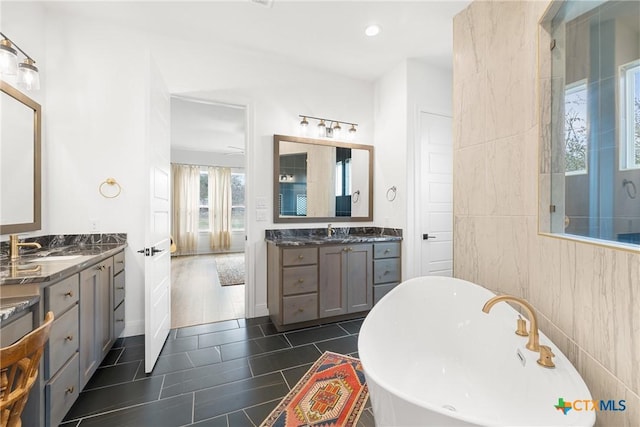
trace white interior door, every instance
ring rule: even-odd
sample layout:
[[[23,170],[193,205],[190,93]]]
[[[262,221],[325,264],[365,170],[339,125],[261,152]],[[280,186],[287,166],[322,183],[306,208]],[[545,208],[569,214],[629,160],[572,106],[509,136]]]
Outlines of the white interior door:
[[[147,169],[149,182],[148,189],[148,209],[146,213],[145,252],[145,372],[151,372],[169,333],[171,322],[171,302],[170,281],[171,277],[170,248],[170,97],[155,64],[151,64],[147,111],[148,115],[148,124],[146,144]]]
[[[424,112],[420,112],[420,159],[421,171],[418,208],[418,218],[422,235],[422,239],[420,247],[420,275],[433,275],[452,276],[453,264],[453,217],[452,174],[453,170],[452,149],[452,121],[451,117]]]

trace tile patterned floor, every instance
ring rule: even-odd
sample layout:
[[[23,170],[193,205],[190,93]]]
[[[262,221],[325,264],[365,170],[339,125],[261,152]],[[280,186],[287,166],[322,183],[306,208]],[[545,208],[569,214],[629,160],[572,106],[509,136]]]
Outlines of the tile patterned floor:
[[[138,336],[119,339],[83,391],[61,425],[65,427],[122,426],[178,427],[191,425],[205,427],[258,426],[325,350],[357,357],[357,336],[363,319],[342,322],[279,334],[268,317],[254,319],[240,319],[199,325],[172,330],[153,372],[148,375],[144,373],[144,336]],[[359,421],[358,427],[374,426],[373,414],[368,403]]]

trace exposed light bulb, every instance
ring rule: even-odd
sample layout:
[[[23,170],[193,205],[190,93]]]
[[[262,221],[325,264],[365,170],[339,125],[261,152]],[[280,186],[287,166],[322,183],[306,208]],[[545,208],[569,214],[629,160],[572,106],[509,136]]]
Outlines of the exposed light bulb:
[[[326,135],[326,125],[324,120],[320,120],[320,122],[318,125],[318,136],[321,137],[325,137]]]
[[[337,121],[333,127],[333,137],[335,138],[339,138],[341,137],[342,129],[339,123]]]
[[[40,86],[38,68],[33,64],[35,63],[32,59],[28,58],[18,65],[18,71],[17,82],[18,86],[24,89],[29,90],[39,90]]]

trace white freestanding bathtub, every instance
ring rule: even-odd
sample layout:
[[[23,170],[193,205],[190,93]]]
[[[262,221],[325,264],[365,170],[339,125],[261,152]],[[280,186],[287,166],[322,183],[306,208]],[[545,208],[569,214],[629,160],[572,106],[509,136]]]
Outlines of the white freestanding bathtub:
[[[369,313],[360,330],[358,348],[370,393],[373,412],[377,426],[594,426],[596,412],[571,410],[566,413],[555,408],[560,398],[567,402],[592,399],[588,388],[571,363],[547,337],[540,332],[540,344],[549,345],[555,355],[555,368],[545,368],[537,364],[539,353],[526,349],[527,338],[514,334],[518,313],[505,302],[497,303],[487,315],[481,311],[484,303],[495,295],[481,286],[459,279],[432,276],[411,279],[399,285],[382,299]]]

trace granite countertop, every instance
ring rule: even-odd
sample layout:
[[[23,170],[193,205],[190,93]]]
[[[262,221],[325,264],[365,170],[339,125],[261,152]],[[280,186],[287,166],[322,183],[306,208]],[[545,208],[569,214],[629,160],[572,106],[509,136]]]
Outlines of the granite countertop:
[[[11,285],[46,282],[58,280],[80,271],[93,264],[111,256],[125,248],[127,243],[111,243],[107,244],[85,244],[41,249],[31,254],[21,256],[17,262],[2,262],[0,269],[0,285]]]
[[[0,326],[11,318],[28,309],[32,306],[39,302],[41,296],[37,295],[31,296],[12,297],[4,298],[0,298]]]
[[[396,241],[402,241],[402,230],[376,227],[335,227],[332,237],[327,236],[327,228],[301,229],[287,229],[265,230],[265,240],[269,243],[279,246],[327,245],[331,245]]]

